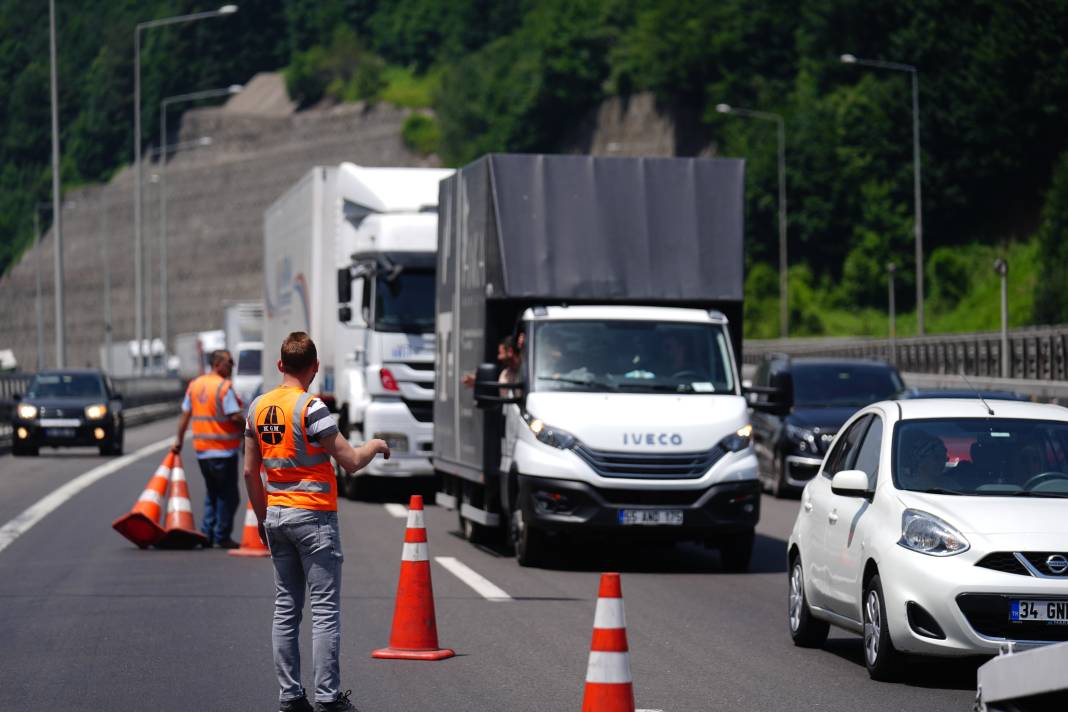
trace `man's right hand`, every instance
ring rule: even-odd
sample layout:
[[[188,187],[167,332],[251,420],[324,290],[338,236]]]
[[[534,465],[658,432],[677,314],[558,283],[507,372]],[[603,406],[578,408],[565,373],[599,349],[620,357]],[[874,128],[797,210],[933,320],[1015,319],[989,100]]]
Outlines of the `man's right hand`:
[[[390,457],[390,449],[386,441],[379,439],[373,439],[366,442],[364,446],[368,451],[369,459],[373,459],[375,455],[382,455],[387,461]]]
[[[183,440],[176,438],[173,443],[171,448],[171,452],[177,455],[179,455],[183,446]]]

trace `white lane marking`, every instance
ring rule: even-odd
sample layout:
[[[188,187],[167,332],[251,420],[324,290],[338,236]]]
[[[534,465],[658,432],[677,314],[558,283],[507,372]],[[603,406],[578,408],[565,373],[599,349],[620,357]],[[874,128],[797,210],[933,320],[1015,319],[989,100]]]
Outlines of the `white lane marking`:
[[[635,712],[664,712],[663,710],[657,709],[636,709]]]
[[[505,601],[512,600],[511,596],[484,577],[454,557],[438,556],[434,560],[484,598],[491,601]]]
[[[408,509],[404,505],[396,503],[385,503],[383,506],[389,515],[396,518],[407,518],[408,514]]]
[[[173,444],[173,436],[144,447],[134,452],[94,468],[73,479],[32,505],[0,528],[0,553],[18,538],[46,516],[77,494],[101,479],[118,471],[141,458],[164,449]]]

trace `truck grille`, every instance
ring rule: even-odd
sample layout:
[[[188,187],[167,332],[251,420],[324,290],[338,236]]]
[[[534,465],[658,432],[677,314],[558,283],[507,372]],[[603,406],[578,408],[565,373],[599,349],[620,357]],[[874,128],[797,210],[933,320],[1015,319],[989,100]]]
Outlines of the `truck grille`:
[[[727,453],[718,445],[707,451],[683,453],[639,453],[595,450],[584,445],[577,445],[574,450],[598,475],[608,478],[661,479],[691,479],[700,477]]]
[[[414,418],[419,422],[428,423],[433,421],[433,400],[428,400],[424,401],[418,400],[403,399],[404,404],[408,407]]]

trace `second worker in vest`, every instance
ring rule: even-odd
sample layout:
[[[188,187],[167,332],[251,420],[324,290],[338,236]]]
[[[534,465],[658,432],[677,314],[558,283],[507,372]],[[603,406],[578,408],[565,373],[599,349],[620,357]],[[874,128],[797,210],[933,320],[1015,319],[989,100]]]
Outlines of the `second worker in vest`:
[[[306,590],[311,598],[315,712],[356,711],[349,700],[350,691],[340,692],[339,661],[340,639],[340,592],[342,555],[337,512],[337,478],[331,462],[331,456],[350,474],[364,467],[379,453],[388,459],[390,450],[384,440],[374,439],[355,449],[342,437],[324,402],[305,392],[319,370],[316,347],[306,332],[292,332],[283,342],[278,367],[283,375],[282,385],[255,399],[249,408],[246,426],[244,478],[249,497],[259,522],[261,536],[270,549],[275,572],[276,596],[272,632],[274,663],[280,686],[279,705],[281,712],[312,712],[312,708],[302,684],[298,636]],[[266,484],[261,479],[261,465],[266,474]]]
[[[238,544],[231,538],[235,513],[239,504],[238,479],[238,455],[242,445],[243,418],[242,406],[233,389],[231,378],[234,362],[230,353],[224,349],[211,354],[212,371],[196,378],[188,386],[183,403],[176,439],[171,451],[180,454],[187,428],[192,423],[193,441],[198,463],[206,485],[204,512],[201,529],[207,538],[207,547],[214,545],[227,549],[238,548]]]

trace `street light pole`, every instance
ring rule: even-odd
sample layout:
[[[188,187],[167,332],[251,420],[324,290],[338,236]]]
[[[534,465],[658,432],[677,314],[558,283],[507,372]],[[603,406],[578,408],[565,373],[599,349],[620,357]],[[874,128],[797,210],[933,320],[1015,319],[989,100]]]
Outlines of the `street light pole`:
[[[56,22],[54,0],[49,1],[50,29],[51,120],[52,136],[52,190],[53,222],[55,238],[54,268],[55,274],[55,322],[56,364],[57,368],[65,367],[66,346],[65,337],[63,240],[62,235],[60,156],[58,113],[58,79],[56,39]]]
[[[36,327],[36,346],[37,350],[36,369],[39,373],[44,367],[43,317],[43,309],[41,289],[41,267],[40,263],[41,241],[41,232],[39,214],[40,203],[34,210],[35,258],[35,305]]]
[[[159,164],[160,220],[160,327],[165,355],[169,350],[169,305],[168,246],[166,200],[166,169],[168,153],[173,146],[167,146],[167,110],[174,104],[236,94],[243,90],[243,85],[235,84],[225,88],[206,90],[168,97],[162,100],[160,106],[161,122],[159,146],[161,151]]]
[[[896,364],[896,316],[895,293],[895,280],[896,264],[891,262],[886,265],[888,276],[888,299],[889,321],[889,360],[891,364]]]
[[[134,51],[134,153],[135,165],[134,188],[134,227],[135,243],[134,247],[135,277],[135,338],[139,350],[143,342],[145,326],[143,239],[142,226],[142,185],[141,136],[141,106],[140,39],[142,30],[158,27],[195,21],[234,14],[238,9],[237,5],[227,4],[216,10],[171,17],[139,23],[135,26]],[[139,358],[138,370],[140,373],[142,362]]]
[[[1010,361],[1008,331],[1007,279],[1008,271],[1008,264],[1005,259],[999,257],[994,261],[993,268],[1000,278],[1000,305],[1001,327],[1001,378],[1010,378]]]
[[[918,80],[918,70],[915,66],[901,63],[862,59],[850,54],[842,54],[840,60],[844,63],[907,72],[911,75],[913,131],[914,199],[914,218],[916,277],[917,325],[918,334],[922,336],[925,332],[923,236],[921,174],[919,99]]]
[[[779,238],[779,278],[780,300],[780,334],[782,338],[787,338],[789,331],[788,269],[787,234],[786,160],[785,155],[785,133],[783,117],[779,114],[736,107],[723,103],[717,104],[716,109],[719,113],[732,114],[763,120],[774,121],[777,127],[778,151],[778,206]]]

